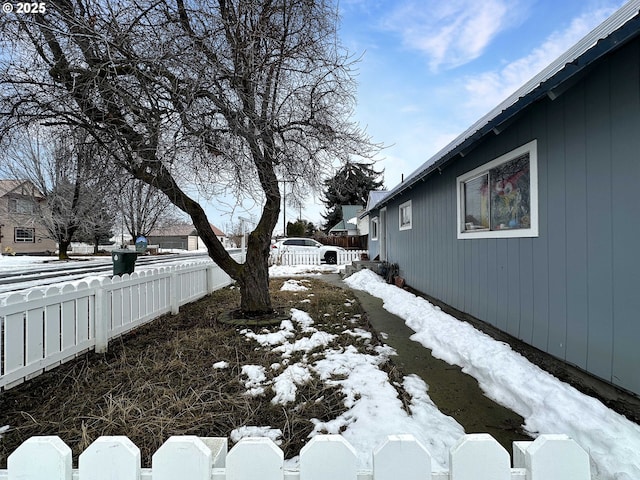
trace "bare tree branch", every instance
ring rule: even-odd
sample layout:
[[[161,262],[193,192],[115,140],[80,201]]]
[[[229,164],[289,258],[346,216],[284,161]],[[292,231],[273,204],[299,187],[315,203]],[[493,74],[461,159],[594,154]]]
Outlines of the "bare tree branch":
[[[27,17],[7,15],[0,18],[0,36],[9,53],[0,59],[0,141],[6,141],[8,132],[33,122],[80,126],[109,151],[113,164],[159,190],[192,219],[212,258],[241,285],[243,311],[260,312],[272,310],[267,290],[269,242],[280,211],[279,179],[295,180],[298,194],[321,186],[321,178],[337,162],[346,162],[351,156],[370,156],[377,148],[350,118],[354,104],[353,61],[340,45],[337,35],[337,11],[332,1],[286,0],[146,0],[119,3],[113,0],[58,0],[48,3],[46,13]],[[230,189],[240,200],[249,197],[263,206],[261,216],[249,238],[246,264],[235,263],[217,239],[201,205],[186,193],[194,186],[211,197]]]

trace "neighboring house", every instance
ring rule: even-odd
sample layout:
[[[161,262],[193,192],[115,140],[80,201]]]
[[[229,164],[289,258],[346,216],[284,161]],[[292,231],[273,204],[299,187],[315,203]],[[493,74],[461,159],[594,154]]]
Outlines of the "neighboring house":
[[[626,5],[546,69],[415,171],[368,210],[372,232],[369,243],[370,256],[396,263],[408,285],[621,388],[640,395],[640,316],[640,254],[637,242],[640,235],[640,63],[640,1],[634,0]]]
[[[153,229],[147,236],[148,245],[157,245],[162,249],[199,250],[197,249],[205,248],[200,239],[194,226],[190,224],[182,224]],[[211,225],[214,232],[218,238],[226,248],[227,244],[226,235],[215,226]]]
[[[358,229],[362,235],[368,235],[369,239],[376,240],[378,239],[379,224],[377,216],[373,222],[370,217],[369,212],[375,205],[383,200],[387,195],[389,191],[383,190],[377,191],[370,191],[368,197],[366,208],[360,212],[358,219]]]
[[[364,208],[360,205],[342,205],[341,207],[343,219],[331,228],[328,233],[329,235],[350,236],[355,236],[359,235],[357,218]]]
[[[56,242],[49,238],[47,230],[41,223],[37,214],[37,204],[44,201],[44,197],[32,183],[26,180],[0,180],[0,253],[35,254],[53,254],[57,248]]]

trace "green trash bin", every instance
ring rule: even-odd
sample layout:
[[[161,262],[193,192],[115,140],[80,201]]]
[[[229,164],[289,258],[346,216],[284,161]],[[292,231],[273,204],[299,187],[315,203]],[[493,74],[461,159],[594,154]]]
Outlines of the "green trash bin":
[[[134,272],[136,259],[138,254],[135,251],[123,249],[125,250],[116,250],[112,251],[113,271],[113,275],[117,275],[130,274]]]

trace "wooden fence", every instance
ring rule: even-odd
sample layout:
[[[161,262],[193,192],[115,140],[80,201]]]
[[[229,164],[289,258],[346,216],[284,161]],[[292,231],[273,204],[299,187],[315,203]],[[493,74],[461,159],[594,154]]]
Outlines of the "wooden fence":
[[[367,249],[368,245],[368,235],[330,235],[317,239],[325,245],[339,246],[343,248],[350,249]]]
[[[83,281],[30,289],[25,293],[13,293],[0,295],[0,389],[7,389],[74,358],[90,349],[100,352],[106,351],[109,340],[127,332],[166,313],[177,313],[180,306],[204,296],[231,283],[231,278],[210,260],[182,266],[163,267],[129,275],[97,278],[89,282]]]
[[[513,466],[506,450],[488,434],[471,434],[463,437],[451,450],[449,456],[449,472],[432,471],[430,452],[410,435],[390,435],[372,454],[372,470],[358,470],[358,457],[353,447],[340,435],[318,435],[301,449],[297,470],[284,469],[283,452],[268,438],[247,438],[240,441],[227,453],[227,438],[171,437],[153,454],[151,468],[141,468],[139,448],[126,437],[100,437],[80,454],[77,469],[72,468],[72,450],[57,436],[33,437],[26,441],[8,457],[8,470],[0,470],[0,480],[275,480],[569,480],[591,480],[588,454],[572,440],[563,435],[542,435],[533,442],[514,442]]]
[[[279,254],[274,263],[282,265],[320,265],[323,260],[319,252],[290,251]],[[360,260],[362,254],[368,254],[368,250],[346,250],[342,251],[337,251],[337,265],[343,265],[348,264],[356,260]]]

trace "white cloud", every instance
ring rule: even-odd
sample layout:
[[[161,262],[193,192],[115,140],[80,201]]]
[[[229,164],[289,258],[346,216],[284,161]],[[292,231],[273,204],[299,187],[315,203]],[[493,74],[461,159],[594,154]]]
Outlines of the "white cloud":
[[[465,87],[470,99],[466,106],[475,110],[482,114],[496,106],[541,71],[566,51],[599,24],[612,14],[615,9],[604,8],[586,12],[573,20],[565,30],[554,32],[539,46],[524,57],[512,61],[499,69],[483,72],[464,79]]]
[[[491,41],[499,32],[508,27],[513,27],[512,20],[518,9],[513,1],[509,6],[505,0],[451,0],[444,2],[440,0],[430,0],[426,1],[411,1],[401,4],[384,23],[384,28],[401,34],[404,44],[410,48],[420,50],[428,56],[430,69],[437,70],[442,67],[451,68],[464,64],[480,56]]]

